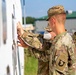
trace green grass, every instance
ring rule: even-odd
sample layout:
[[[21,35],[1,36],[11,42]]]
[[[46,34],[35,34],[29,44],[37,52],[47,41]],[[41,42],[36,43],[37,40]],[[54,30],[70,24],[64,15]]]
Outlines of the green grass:
[[[37,59],[32,56],[29,56],[27,50],[25,53],[25,59],[24,66],[25,64],[24,69],[24,75],[37,75],[37,70],[38,64]]]

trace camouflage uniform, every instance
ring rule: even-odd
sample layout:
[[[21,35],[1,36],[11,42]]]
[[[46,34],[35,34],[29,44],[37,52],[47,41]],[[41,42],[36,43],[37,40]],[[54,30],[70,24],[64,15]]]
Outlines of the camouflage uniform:
[[[72,37],[74,41],[76,47],[76,32],[74,32],[74,35],[73,33]]]
[[[67,32],[64,32],[64,33],[57,35],[53,42],[52,46],[51,47],[52,50],[50,50],[50,57],[49,70],[50,68],[49,72],[50,74],[48,75],[76,75],[75,71],[76,71],[75,67],[76,69],[76,64],[75,66],[76,62],[75,50],[75,46],[71,37]]]
[[[47,40],[43,39],[43,35],[39,34],[34,34],[29,32],[25,32],[22,36],[22,39],[27,42],[24,42],[29,45],[29,49],[33,56],[34,55],[38,60],[38,71],[37,75],[49,75],[49,52],[51,44],[51,40],[49,43],[49,40]],[[25,36],[26,34],[26,38]],[[35,39],[36,39],[36,40],[35,41]]]

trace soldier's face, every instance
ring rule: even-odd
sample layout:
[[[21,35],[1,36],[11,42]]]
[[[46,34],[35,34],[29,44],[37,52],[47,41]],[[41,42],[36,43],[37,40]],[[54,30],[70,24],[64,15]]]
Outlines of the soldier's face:
[[[49,24],[53,32],[54,31],[55,31],[56,24],[56,20],[55,16],[52,16],[49,20]]]

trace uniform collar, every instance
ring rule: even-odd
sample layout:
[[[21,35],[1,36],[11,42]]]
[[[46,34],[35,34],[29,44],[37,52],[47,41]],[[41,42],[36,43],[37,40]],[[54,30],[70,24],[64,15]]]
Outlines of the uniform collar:
[[[53,42],[56,42],[60,37],[65,35],[67,32],[68,31],[64,32],[60,34],[58,34],[55,38]]]

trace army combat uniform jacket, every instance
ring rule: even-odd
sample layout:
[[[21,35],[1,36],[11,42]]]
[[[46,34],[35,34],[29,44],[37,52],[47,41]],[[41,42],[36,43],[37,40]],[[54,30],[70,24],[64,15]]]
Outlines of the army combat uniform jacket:
[[[51,40],[49,43],[49,40],[47,40],[43,39],[43,35],[31,33],[30,32],[26,32],[21,36],[24,41],[29,47],[29,49],[33,56],[34,55],[38,60],[38,71],[37,75],[49,75],[49,51],[51,44]]]
[[[51,48],[53,50],[50,50],[50,58],[49,67],[50,71],[49,69],[49,75],[76,75],[76,58],[75,54],[76,56],[75,51],[75,46],[73,41],[70,35],[66,32],[65,32],[61,34],[60,34],[57,36],[56,37],[53,42]]]
[[[76,35],[75,32],[72,36],[72,37],[74,41],[76,47]]]

